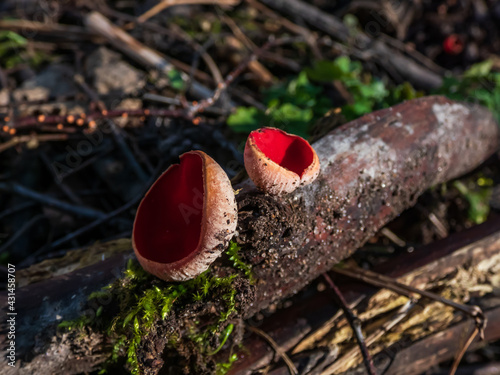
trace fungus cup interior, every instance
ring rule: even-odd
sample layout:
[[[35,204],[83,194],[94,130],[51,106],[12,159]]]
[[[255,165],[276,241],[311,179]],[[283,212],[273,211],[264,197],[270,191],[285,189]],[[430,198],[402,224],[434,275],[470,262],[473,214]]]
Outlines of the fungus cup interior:
[[[200,240],[202,225],[204,194],[203,160],[199,155],[188,153],[181,156],[179,164],[173,165],[163,173],[150,189],[139,206],[133,231],[133,235],[136,248],[141,255],[149,260],[161,263],[171,263],[183,259],[196,250]]]
[[[281,130],[277,129],[264,128],[253,132],[250,135],[253,139],[257,147],[268,157],[273,161],[283,167],[293,172],[302,177],[306,169],[310,166],[313,161],[314,156],[312,148],[307,141],[297,136],[288,134]]]

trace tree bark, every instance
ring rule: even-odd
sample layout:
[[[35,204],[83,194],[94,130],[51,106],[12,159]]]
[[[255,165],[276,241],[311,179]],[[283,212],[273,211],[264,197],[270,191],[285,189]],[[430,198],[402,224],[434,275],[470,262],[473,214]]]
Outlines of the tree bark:
[[[239,213],[237,242],[242,246],[242,258],[253,266],[256,283],[252,287],[244,279],[238,297],[239,311],[233,318],[248,318],[273,303],[297,292],[320,274],[350,255],[390,220],[415,203],[419,195],[430,187],[471,171],[490,156],[499,146],[499,129],[491,114],[482,107],[454,102],[442,97],[428,97],[411,101],[361,117],[332,131],[313,145],[320,159],[322,173],[314,183],[286,196],[274,197],[259,192],[247,181],[236,187],[242,189],[237,196]],[[94,266],[23,288],[18,289],[18,308],[23,318],[18,323],[18,338],[23,349],[18,353],[25,366],[19,373],[50,373],[63,371],[69,373],[88,371],[103,359],[99,350],[82,350],[67,343],[63,346],[54,337],[54,327],[58,316],[66,320],[74,318],[84,307],[85,295],[109,282],[115,277],[110,271],[122,266],[126,257],[121,255]],[[169,326],[160,322],[151,335],[144,341],[142,349],[145,353],[142,364],[148,374],[157,374],[164,366],[162,358]],[[86,342],[89,347],[98,346],[100,339],[96,337],[94,343]],[[2,293],[2,306],[6,307],[6,294]],[[37,337],[37,352],[33,351],[34,342],[33,337]],[[58,346],[65,351],[65,357],[58,354]],[[182,305],[175,315],[182,316]],[[81,289],[83,279],[86,283],[85,290]],[[228,267],[221,267],[224,273]]]
[[[244,259],[251,264],[258,281],[255,300],[243,317],[248,317],[278,300],[295,293],[312,280],[352,253],[389,221],[416,202],[417,198],[428,188],[471,171],[498,149],[499,129],[491,114],[480,107],[454,102],[442,97],[428,97],[411,101],[364,116],[336,129],[313,144],[321,162],[321,174],[314,183],[284,197],[272,197],[251,189],[242,191],[237,197],[239,207],[238,240],[242,247]]]

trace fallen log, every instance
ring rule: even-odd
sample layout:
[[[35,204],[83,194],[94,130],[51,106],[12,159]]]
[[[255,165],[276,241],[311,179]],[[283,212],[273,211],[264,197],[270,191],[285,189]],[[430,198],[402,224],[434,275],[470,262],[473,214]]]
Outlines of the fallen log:
[[[321,174],[314,183],[287,196],[273,197],[258,192],[248,181],[237,187],[242,189],[237,196],[239,214],[237,243],[242,247],[241,260],[251,265],[255,281],[253,285],[242,274],[237,277],[236,309],[229,318],[233,320],[249,317],[273,303],[297,292],[320,274],[351,254],[390,220],[415,203],[419,195],[429,187],[469,172],[485,160],[499,147],[499,129],[491,114],[482,107],[454,102],[442,97],[428,97],[411,101],[367,115],[336,129],[314,144],[321,163]],[[18,327],[19,339],[25,344],[18,358],[22,359],[19,373],[74,373],[90,371],[105,359],[102,351],[106,338],[97,334],[77,345],[70,335],[55,337],[54,326],[60,319],[73,319],[85,306],[85,295],[113,279],[111,271],[123,265],[125,256],[120,255],[94,266],[23,288],[18,290],[19,311],[23,307],[23,319]],[[139,346],[138,361],[143,373],[156,374],[164,367],[186,370],[190,365],[179,361],[172,362],[171,353],[164,352],[173,329],[179,334],[179,341],[183,341],[187,330],[198,317],[217,320],[221,312],[218,300],[206,305],[177,306],[166,321],[158,321]],[[225,265],[226,259],[222,258],[213,267],[213,273],[226,276],[237,271]],[[201,372],[214,371],[213,358],[196,363]],[[86,290],[78,290],[84,277]],[[2,306],[6,306],[5,292],[2,296]]]

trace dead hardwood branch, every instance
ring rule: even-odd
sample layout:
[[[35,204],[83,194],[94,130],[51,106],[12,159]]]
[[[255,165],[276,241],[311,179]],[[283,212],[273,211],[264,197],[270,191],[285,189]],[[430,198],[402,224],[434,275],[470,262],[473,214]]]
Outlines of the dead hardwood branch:
[[[256,283],[253,287],[242,279],[237,297],[238,311],[232,318],[247,318],[273,303],[297,292],[319,275],[350,255],[384,225],[414,203],[419,195],[431,186],[452,179],[473,169],[489,157],[498,147],[499,129],[491,114],[481,107],[454,102],[442,97],[428,97],[407,102],[397,106],[372,113],[336,129],[314,144],[321,163],[321,174],[314,183],[284,197],[270,197],[259,192],[247,182],[237,187],[243,189],[238,195],[239,216],[237,241],[242,247],[241,254],[246,262],[252,264]],[[18,327],[19,339],[24,342],[23,356],[31,354],[32,359],[25,367],[27,373],[36,368],[38,374],[51,373],[53,369],[65,369],[66,373],[89,371],[102,359],[98,339],[90,355],[82,357],[64,339],[51,345],[56,315],[64,314],[63,319],[71,319],[82,309],[85,295],[113,279],[109,271],[123,264],[123,256],[91,268],[19,289],[17,298],[24,308],[25,324]],[[163,356],[169,330],[168,324],[158,324],[155,329],[141,344],[141,364],[147,374],[156,374],[164,367]],[[170,322],[182,333],[185,320],[173,317]],[[177,306],[174,316],[183,317],[189,306]],[[44,354],[33,356],[33,335],[40,337],[35,350]],[[228,272],[228,268],[216,263],[213,272]],[[58,349],[67,348],[68,355],[65,359],[56,354]],[[212,315],[208,306],[195,314]],[[80,290],[83,276],[87,290]],[[28,324],[41,316],[36,325]],[[189,316],[189,320],[194,321],[196,316]]]

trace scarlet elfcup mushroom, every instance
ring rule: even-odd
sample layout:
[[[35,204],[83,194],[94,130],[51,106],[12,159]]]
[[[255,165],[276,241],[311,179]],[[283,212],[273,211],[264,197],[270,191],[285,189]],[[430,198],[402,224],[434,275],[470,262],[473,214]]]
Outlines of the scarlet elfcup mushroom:
[[[138,208],[133,228],[132,243],[137,258],[144,269],[159,278],[168,281],[180,281],[192,279],[207,269],[212,262],[218,257],[235,231],[237,222],[237,208],[233,189],[227,176],[220,166],[210,157],[202,151],[190,151],[180,156],[180,163],[172,165],[159,177],[146,194]]]
[[[246,142],[244,154],[244,162],[247,173],[257,187],[261,190],[270,194],[275,195],[290,193],[301,185],[306,185],[314,181],[320,172],[320,164],[317,154],[308,142],[299,136],[293,135],[276,128],[265,127],[251,132]]]
[[[455,34],[450,34],[443,42],[443,48],[444,50],[447,54],[456,55],[462,52],[464,48],[464,43],[462,39],[459,35]]]

